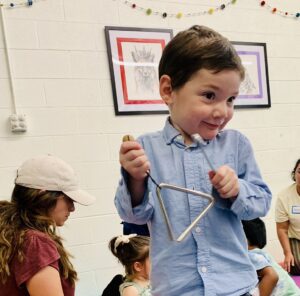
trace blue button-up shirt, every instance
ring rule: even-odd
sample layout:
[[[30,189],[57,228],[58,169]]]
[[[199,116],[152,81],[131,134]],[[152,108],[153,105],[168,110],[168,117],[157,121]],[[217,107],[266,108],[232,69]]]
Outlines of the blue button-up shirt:
[[[151,164],[151,175],[157,183],[167,183],[212,194],[217,202],[198,223],[187,237],[181,243],[170,240],[167,228],[156,193],[156,185],[148,178],[147,189],[142,203],[132,209],[131,198],[126,185],[127,174],[122,170],[122,175],[115,198],[115,204],[122,219],[129,222],[139,224],[148,223],[151,236],[151,244],[150,253],[152,266],[151,277],[152,295],[157,296],[239,296],[251,290],[257,283],[257,275],[248,257],[246,240],[240,220],[247,220],[266,215],[271,203],[271,192],[263,181],[255,160],[251,146],[247,138],[239,132],[232,130],[226,130],[201,148],[199,142],[186,147],[178,131],[167,121],[162,131],[144,135],[138,139],[144,149]],[[197,196],[173,190],[163,189],[162,195],[167,212],[176,237],[180,235],[200,213],[206,205],[208,201]],[[221,198],[211,185],[208,174],[211,169],[203,154],[203,148],[216,169],[223,165],[227,165],[234,169],[239,178],[240,192],[235,201]]]

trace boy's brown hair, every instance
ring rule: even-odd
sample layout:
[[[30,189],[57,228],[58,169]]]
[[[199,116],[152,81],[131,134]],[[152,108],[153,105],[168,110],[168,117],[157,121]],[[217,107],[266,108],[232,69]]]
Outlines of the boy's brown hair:
[[[168,75],[171,79],[171,85],[173,90],[181,87],[191,78],[194,73],[201,69],[211,70],[217,73],[223,70],[235,70],[240,73],[241,78],[243,81],[245,74],[245,70],[235,49],[229,40],[217,32],[207,27],[195,25],[189,29],[178,33],[167,45],[164,49],[159,65],[159,79],[163,75]]]

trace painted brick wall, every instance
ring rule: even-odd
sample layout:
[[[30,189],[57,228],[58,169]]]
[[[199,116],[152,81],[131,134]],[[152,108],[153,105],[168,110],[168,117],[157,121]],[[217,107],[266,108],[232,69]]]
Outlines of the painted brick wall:
[[[300,145],[300,69],[300,44],[299,21],[292,19],[273,15],[259,5],[259,1],[239,1],[234,5],[229,5],[223,12],[197,17],[164,19],[159,16],[147,16],[124,5],[124,1],[102,0],[47,0],[37,2],[30,8],[4,9],[7,37],[15,86],[17,108],[19,113],[26,113],[29,128],[25,134],[17,135],[10,132],[9,117],[13,112],[13,108],[8,79],[7,62],[5,58],[1,31],[0,50],[0,199],[9,199],[16,170],[22,161],[31,156],[43,153],[53,153],[65,159],[78,171],[82,187],[98,197],[96,205],[89,207],[77,206],[77,210],[61,232],[66,239],[66,245],[75,256],[74,262],[80,276],[76,296],[99,296],[111,277],[122,269],[107,249],[107,243],[112,236],[121,233],[120,221],[113,204],[114,193],[119,177],[118,150],[122,135],[129,132],[135,136],[145,132],[161,129],[165,119],[164,115],[132,116],[115,117],[104,35],[104,25],[169,28],[176,32],[197,23],[209,26],[221,32],[233,41],[267,42],[272,108],[259,110],[237,110],[230,127],[239,129],[251,139],[263,175],[274,193],[273,208],[277,192],[290,183],[289,172],[299,155]],[[138,5],[160,11],[177,12],[193,12],[206,10],[212,5],[220,5],[224,1],[205,1],[189,0],[183,2],[166,0],[152,1],[136,1]],[[268,249],[280,261],[282,255],[276,235],[274,219],[274,208],[265,219],[268,231]],[[269,0],[276,6],[291,12],[297,12],[298,0],[291,0],[287,2]]]

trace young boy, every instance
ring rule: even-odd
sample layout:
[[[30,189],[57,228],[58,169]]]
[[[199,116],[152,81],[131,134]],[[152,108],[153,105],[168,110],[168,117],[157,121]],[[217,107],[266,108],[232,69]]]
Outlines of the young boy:
[[[170,114],[162,131],[146,134],[133,141],[124,142],[120,149],[120,161],[122,168],[122,176],[115,198],[115,203],[122,220],[138,224],[148,223],[151,236],[151,246],[150,255],[152,267],[151,276],[152,296],[214,296],[218,295],[235,296],[247,295],[257,283],[256,273],[247,253],[247,245],[240,220],[251,219],[265,215],[269,209],[271,200],[271,193],[261,177],[248,139],[239,132],[232,130],[222,131],[232,117],[234,101],[238,94],[240,84],[244,77],[244,70],[240,59],[231,43],[220,34],[206,27],[195,26],[177,34],[164,49],[159,66],[159,89],[162,98],[169,108]],[[180,243],[170,240],[168,229],[164,219],[156,193],[156,187],[148,172],[157,183],[167,183],[212,194],[215,199],[215,204],[197,224],[189,235]],[[163,190],[162,194],[165,207],[176,236],[182,233],[207,205],[207,201],[194,195],[171,190]],[[204,143],[194,140],[193,134],[198,134],[204,139]],[[211,169],[205,154],[215,169]]]
[[[300,296],[300,290],[292,279],[286,271],[264,250],[262,250],[266,244],[266,230],[264,222],[261,219],[257,218],[249,221],[242,221],[244,229],[248,242],[249,256],[254,266],[257,271],[258,276],[260,280],[258,287],[260,296]]]

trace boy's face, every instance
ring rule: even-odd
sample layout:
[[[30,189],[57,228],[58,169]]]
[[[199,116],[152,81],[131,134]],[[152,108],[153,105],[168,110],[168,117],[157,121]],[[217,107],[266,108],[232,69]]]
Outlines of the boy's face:
[[[162,97],[168,106],[170,111],[172,123],[183,135],[186,143],[190,142],[190,135],[197,133],[204,139],[209,140],[213,139],[225,126],[231,119],[233,115],[233,110],[234,100],[238,94],[241,81],[240,75],[237,71],[229,70],[224,70],[218,73],[205,69],[201,69],[194,74],[182,87],[176,90],[172,90],[170,84],[170,76],[164,75],[160,81],[160,90]],[[168,86],[168,78],[169,80],[169,89]]]

